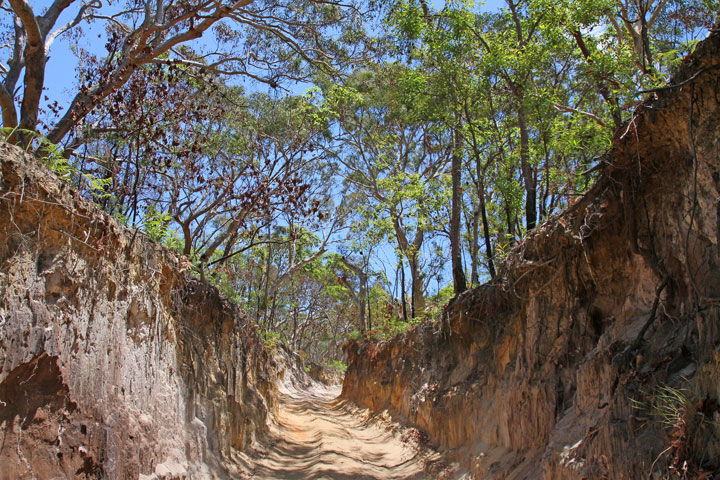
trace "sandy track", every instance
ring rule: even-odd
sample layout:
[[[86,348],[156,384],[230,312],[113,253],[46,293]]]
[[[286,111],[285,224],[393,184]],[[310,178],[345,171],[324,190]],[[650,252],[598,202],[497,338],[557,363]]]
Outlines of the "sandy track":
[[[247,473],[246,478],[261,480],[285,480],[326,479],[341,480],[420,479],[427,478],[423,472],[426,466],[437,461],[437,455],[419,445],[412,430],[403,430],[384,418],[370,415],[368,411],[338,399],[340,387],[328,388],[315,386],[303,391],[288,389],[281,390],[279,413],[275,424],[271,426],[270,441],[265,450],[255,451],[251,458],[244,455],[236,459]]]

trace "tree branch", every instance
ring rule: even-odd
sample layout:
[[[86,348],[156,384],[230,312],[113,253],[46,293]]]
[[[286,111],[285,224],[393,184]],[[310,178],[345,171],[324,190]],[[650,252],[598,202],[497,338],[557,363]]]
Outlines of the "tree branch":
[[[657,7],[655,9],[651,16],[651,18],[647,21],[646,26],[647,30],[648,30],[652,27],[658,16],[661,11],[664,7],[667,2],[667,0],[661,0]]]
[[[19,127],[33,131],[36,127],[39,104],[44,83],[45,65],[45,57],[43,37],[37,20],[30,5],[24,0],[8,0],[16,14],[20,19],[27,37],[24,55],[25,59],[25,74],[24,81],[25,87],[21,106]]]
[[[589,117],[601,126],[606,127],[607,126],[603,120],[595,114],[591,112],[583,111],[569,106],[561,105],[556,103],[552,103],[554,108],[561,112],[569,113],[573,113]]]
[[[95,85],[84,91],[79,92],[72,101],[65,114],[46,136],[53,143],[59,143],[79,121],[83,118],[108,95],[123,85],[139,67],[150,62],[179,44],[201,37],[203,33],[218,21],[229,16],[234,10],[250,4],[255,0],[240,0],[229,6],[218,5],[213,14],[198,24],[190,27],[186,30],[173,36],[155,47],[147,50],[145,42],[154,28],[145,23],[136,31],[128,35],[127,39],[141,37],[140,45],[129,46],[126,40],[123,50],[124,58],[107,82]],[[25,0],[11,0],[16,2]]]
[[[17,113],[15,105],[11,94],[7,91],[3,85],[0,85],[0,108],[2,113],[3,127],[13,129],[18,125]],[[11,143],[15,143],[16,140],[14,135],[7,140]]]
[[[46,36],[44,49],[46,57],[52,45],[56,38],[66,32],[78,25],[85,17],[84,16],[85,12],[90,8],[98,8],[102,5],[100,0],[94,0],[89,3],[84,3],[79,10],[75,18],[63,26]],[[48,28],[52,28],[52,24],[51,26]]]
[[[3,82],[3,86],[10,95],[12,97],[15,90],[15,85],[24,66],[23,58],[22,56],[26,41],[26,34],[23,28],[22,23],[18,17],[14,15],[14,25],[15,37],[13,51],[12,55],[8,62],[8,71]]]

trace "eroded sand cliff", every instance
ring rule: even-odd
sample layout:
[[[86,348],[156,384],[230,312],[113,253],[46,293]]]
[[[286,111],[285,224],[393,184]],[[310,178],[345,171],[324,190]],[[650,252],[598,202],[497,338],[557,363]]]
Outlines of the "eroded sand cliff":
[[[277,369],[266,353],[250,322],[214,289],[186,274],[178,258],[136,233],[122,227],[17,148],[2,143],[0,147],[0,365],[0,479],[43,478],[227,478],[233,468],[225,461],[233,449],[243,449],[266,432],[266,414],[275,406]]]
[[[348,344],[349,366],[342,395],[378,412],[384,409],[426,431],[431,439],[478,478],[613,479],[666,478],[674,475],[701,478],[720,467],[720,318],[718,309],[720,296],[720,35],[715,33],[700,45],[668,88],[660,89],[637,109],[631,121],[617,133],[612,150],[600,163],[598,180],[590,192],[562,214],[546,221],[509,255],[497,277],[488,284],[462,295],[449,305],[442,318],[384,343],[356,342]]]

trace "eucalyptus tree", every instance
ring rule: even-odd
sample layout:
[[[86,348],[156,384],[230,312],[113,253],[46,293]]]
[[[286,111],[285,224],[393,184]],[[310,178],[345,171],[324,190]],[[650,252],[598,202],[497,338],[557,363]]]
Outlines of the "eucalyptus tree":
[[[315,145],[323,141],[322,134],[303,113],[306,109],[304,97],[289,96],[278,99],[259,93],[245,95],[241,88],[225,86],[215,77],[200,78],[184,76],[178,81],[163,75],[169,82],[147,82],[146,95],[124,97],[134,110],[155,112],[150,122],[149,115],[126,117],[118,110],[110,108],[90,117],[94,125],[93,134],[76,153],[82,167],[112,180],[103,200],[105,207],[131,225],[145,222],[148,211],[166,216],[167,231],[176,230],[179,236],[178,251],[194,260],[199,266],[220,264],[257,241],[263,226],[279,223],[301,226],[329,218],[334,208],[327,193],[322,191],[324,152]],[[163,95],[153,95],[154,87],[162,90]]]
[[[263,228],[263,242],[256,244],[233,257],[212,272],[211,279],[252,317],[262,330],[268,345],[280,342],[301,353],[307,360],[319,363],[326,363],[341,360],[340,346],[348,335],[359,328],[356,317],[352,315],[353,303],[348,286],[347,272],[336,254],[327,253],[316,255],[323,240],[318,236],[306,230],[293,232],[290,226],[275,225]],[[291,271],[292,255],[301,267]],[[294,244],[289,240],[293,235],[297,238]]]
[[[112,96],[144,66],[151,64],[199,67],[216,73],[240,75],[274,87],[289,79],[303,79],[316,69],[331,70],[355,53],[357,36],[350,32],[361,30],[364,15],[370,7],[366,2],[325,0],[204,0],[198,1],[180,0],[124,0],[106,5],[97,0],[55,0],[45,6],[35,7],[26,0],[3,0],[1,5],[6,15],[0,23],[4,39],[5,60],[1,63],[0,102],[4,127],[26,137],[25,132],[36,130],[45,80],[45,70],[53,43],[63,36],[75,43],[82,63],[78,89],[67,105],[53,106],[59,118],[48,122],[46,136],[52,143],[59,143],[82,124],[83,119],[107,98]],[[94,46],[105,45],[88,51],[79,47],[83,38]],[[100,40],[83,36],[91,23],[94,36],[99,31]],[[71,19],[65,24],[58,23],[67,12]],[[196,41],[203,36],[207,37],[204,42]]]
[[[423,267],[423,253],[427,240],[444,227],[443,214],[447,206],[446,183],[444,179],[450,157],[446,139],[440,138],[447,134],[434,119],[425,116],[426,110],[420,104],[426,100],[424,96],[427,80],[423,74],[396,62],[376,65],[373,70],[358,71],[343,85],[328,86],[323,92],[323,105],[334,125],[335,140],[337,147],[336,160],[340,165],[347,195],[354,195],[362,200],[359,205],[363,223],[368,227],[380,231],[394,242],[399,255],[407,261],[410,270],[411,296],[411,316],[420,315],[425,309],[426,276]]]
[[[389,19],[399,35],[406,39],[410,53],[409,61],[429,76],[427,98],[423,106],[430,110],[426,115],[434,117],[443,124],[445,129],[450,132],[448,150],[452,151],[450,168],[451,190],[449,233],[454,291],[459,293],[466,289],[466,280],[462,258],[461,231],[461,213],[465,210],[463,203],[462,172],[466,157],[468,106],[477,95],[475,84],[477,82],[480,46],[472,32],[476,19],[476,12],[472,11],[472,1],[448,2],[442,10],[436,11],[423,2],[406,0],[399,2]],[[471,280],[477,281],[477,241],[471,243]],[[472,229],[477,239],[477,215],[474,215],[475,225]],[[493,260],[489,259],[490,270],[493,271]],[[485,232],[488,236],[488,225],[485,221]],[[483,201],[485,193],[478,197]]]
[[[356,308],[358,321],[357,320],[358,329],[361,334],[372,328],[372,323],[371,318],[368,314],[370,310],[368,298],[369,289],[369,273],[366,265],[362,258],[358,259],[352,258],[346,255],[340,255],[339,260],[343,267],[342,275],[337,276],[341,283],[347,290]],[[352,274],[347,276],[346,272]]]
[[[595,0],[588,5],[580,1],[575,8],[575,19],[580,22],[600,24],[608,27],[606,32],[616,43],[615,51],[626,51],[637,70],[643,74],[648,75],[669,73],[678,60],[690,53],[696,42],[712,28],[718,14],[720,5],[716,0],[693,1],[663,0]],[[588,6],[592,9],[593,15],[588,15]],[[584,11],[585,15],[577,15],[578,11]]]
[[[543,22],[544,35],[571,37],[575,45],[575,53],[579,63],[578,69],[584,74],[580,79],[587,85],[578,87],[601,97],[606,106],[583,112],[608,124],[609,128],[618,128],[639,102],[638,91],[666,82],[698,42],[712,28],[720,10],[720,3],[716,0],[694,0],[688,1],[666,0],[567,0],[560,1],[530,0],[530,9],[554,20]],[[612,122],[606,121],[609,112]]]
[[[540,68],[547,64],[548,54],[553,47],[539,39],[541,17],[529,15],[520,1],[507,0],[508,9],[500,13],[490,22],[486,23],[484,31],[477,28],[473,30],[485,51],[486,71],[501,80],[504,93],[508,94],[509,105],[513,108],[519,139],[518,157],[525,193],[525,226],[528,231],[534,229],[537,223],[537,194],[538,174],[537,163],[532,155],[531,148],[532,127],[529,109],[533,94],[535,77]]]
[[[573,34],[561,17],[554,16],[555,10],[538,8],[538,3],[522,0],[507,0],[507,8],[496,14],[479,16],[473,30],[483,52],[480,62],[483,80],[487,87],[480,97],[485,99],[492,121],[489,125],[496,133],[487,138],[499,145],[491,149],[500,161],[517,164],[523,188],[525,221],[525,230],[529,231],[540,221],[565,206],[588,187],[590,178],[582,173],[588,171],[608,147],[614,129],[622,120],[619,98],[627,93],[615,84],[611,95],[602,95],[609,83],[606,76],[595,76]],[[510,227],[512,221],[509,214],[506,222]]]
[[[502,252],[523,230],[519,217],[519,202],[524,202],[525,230],[531,230],[536,223],[567,203],[567,199],[585,187],[579,175],[604,148],[610,136],[608,113],[594,95],[596,86],[583,78],[587,73],[572,36],[557,25],[552,13],[542,9],[537,2],[508,0],[506,9],[493,13],[479,13],[470,1],[449,2],[438,12],[419,0],[400,1],[389,20],[404,41],[403,48],[409,52],[407,61],[429,78],[426,106],[436,111],[452,141],[453,196],[450,235],[456,291],[462,274],[458,242],[459,206],[466,214],[466,235],[471,260],[470,277],[475,284],[479,281],[479,265],[483,264],[490,276],[494,276],[496,249]],[[466,205],[459,205],[459,190],[463,184],[465,193],[462,198]],[[480,236],[482,230],[485,255],[480,255]],[[461,164],[465,175],[459,176]]]
[[[482,15],[474,11],[472,2],[449,2],[441,11],[435,11],[422,2],[406,0],[399,3],[390,21],[408,41],[412,62],[417,63],[417,68],[430,74],[433,80],[427,95],[435,100],[432,105],[452,140],[451,150],[452,204],[450,219],[450,238],[453,275],[456,293],[463,290],[465,282],[460,242],[460,214],[463,209],[461,191],[463,181],[461,175],[466,159],[473,158],[476,165],[475,195],[465,195],[465,199],[477,202],[470,224],[471,280],[478,282],[477,270],[479,221],[482,216],[489,273],[494,276],[490,230],[485,200],[488,193],[487,170],[491,162],[483,157],[497,158],[498,154],[486,155],[491,150],[510,151],[506,137],[493,138],[491,124],[486,125],[481,133],[478,128],[481,119],[490,117],[498,110],[493,105],[492,96],[508,98],[507,92],[512,92],[515,101],[502,103],[514,106],[514,115],[503,115],[501,120],[494,116],[496,131],[498,123],[506,126],[510,117],[518,118],[521,146],[519,155],[527,203],[526,210],[528,229],[535,224],[535,186],[537,179],[531,157],[525,93],[530,86],[529,78],[535,59],[517,59],[519,53],[527,53],[524,44],[533,39],[535,27],[531,27],[528,38],[515,39],[518,26],[505,18],[521,21],[518,14]],[[507,231],[512,235],[515,229],[515,214],[508,200]],[[508,49],[521,41],[514,51],[507,51],[498,39],[509,36],[511,41],[506,41]],[[500,85],[502,93],[486,91],[485,85]],[[504,161],[513,161],[510,156]]]

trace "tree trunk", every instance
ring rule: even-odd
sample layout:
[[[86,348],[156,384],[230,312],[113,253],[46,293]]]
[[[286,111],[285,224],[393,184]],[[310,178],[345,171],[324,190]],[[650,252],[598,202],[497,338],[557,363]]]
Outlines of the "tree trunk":
[[[473,267],[472,282],[479,285],[479,280],[477,270],[477,259],[479,251],[478,216],[481,216],[483,224],[483,229],[489,273],[491,277],[495,277],[495,271],[493,257],[493,251],[490,239],[490,233],[486,207],[484,182],[487,168],[495,157],[491,157],[483,166],[482,158],[476,137],[471,129],[471,137],[475,161],[476,174],[477,178],[476,183],[476,189],[478,197],[478,207],[474,215],[473,238]],[[465,107],[466,118],[469,123],[470,116],[467,104],[466,102]],[[491,95],[491,89],[488,93]]]
[[[296,351],[297,349],[297,344],[298,322],[298,310],[297,305],[293,308],[293,315],[292,313],[293,323],[293,329],[291,341],[291,350]]]
[[[424,231],[418,228],[412,244],[409,243],[399,215],[393,211],[392,216],[393,224],[399,248],[402,253],[408,260],[411,276],[411,317],[415,318],[418,313],[424,311],[425,305],[423,282],[422,275],[420,269],[419,255],[424,239]]]
[[[404,266],[404,262],[401,255],[399,261],[400,274],[401,274],[401,293],[402,311],[404,323],[408,321],[407,307],[406,294],[406,282]]]
[[[491,278],[495,278],[496,274],[493,256],[494,256],[489,231],[489,222],[487,216],[484,187],[484,182],[481,178],[480,183],[482,188],[479,194],[479,206],[482,218],[484,238],[488,265],[488,270]]]
[[[527,79],[517,82],[507,77],[508,82],[517,102],[517,107],[518,127],[520,131],[520,155],[522,175],[525,183],[526,200],[525,204],[526,226],[527,231],[534,229],[537,223],[536,189],[537,191],[535,170],[530,162],[529,135],[524,98],[523,84],[527,83]],[[512,15],[513,23],[514,21],[518,45],[524,47],[529,39],[524,39],[521,19],[517,9],[518,3],[513,2],[513,0],[506,0]]]
[[[358,309],[358,327],[363,334],[369,327],[367,319],[367,311],[369,311],[369,305],[366,307],[368,277],[365,271],[359,266],[342,256],[341,258],[342,263],[350,269],[358,277],[359,285],[357,294],[353,289],[352,286],[346,283],[346,287],[353,301]]]
[[[521,168],[525,186],[525,192],[526,196],[525,203],[526,229],[528,232],[536,227],[537,221],[537,207],[536,203],[537,195],[537,180],[535,174],[535,169],[532,165],[530,160],[529,141],[529,135],[523,94],[520,92],[517,97],[518,103],[518,124],[520,132],[520,152]]]
[[[468,225],[467,228],[472,231],[472,237],[470,246],[471,268],[471,285],[475,286],[479,285],[478,262],[478,258],[480,253],[479,238],[480,207],[478,206],[474,209],[473,214],[472,221],[469,220],[469,215],[466,211],[466,217]]]
[[[410,267],[411,279],[411,317],[415,318],[424,311],[426,306],[424,296],[423,279],[419,263],[419,256],[416,252],[409,255],[408,262]]]
[[[361,286],[359,290],[359,294],[357,300],[359,318],[359,322],[360,330],[363,333],[369,328],[367,320],[366,297],[366,288],[367,280],[365,275],[360,279],[361,283]]]
[[[463,140],[458,125],[455,129],[454,134],[454,147],[452,155],[451,171],[452,183],[451,215],[450,222],[450,232],[451,256],[454,290],[456,295],[463,292],[467,289],[466,279],[462,263],[462,255],[460,237],[460,216],[462,204],[461,182],[462,162],[462,152]]]
[[[270,286],[270,278],[272,254],[272,246],[268,245],[267,255],[265,269],[265,282],[263,292],[262,300],[262,304],[263,318],[266,325],[269,325],[268,304],[268,297]]]

